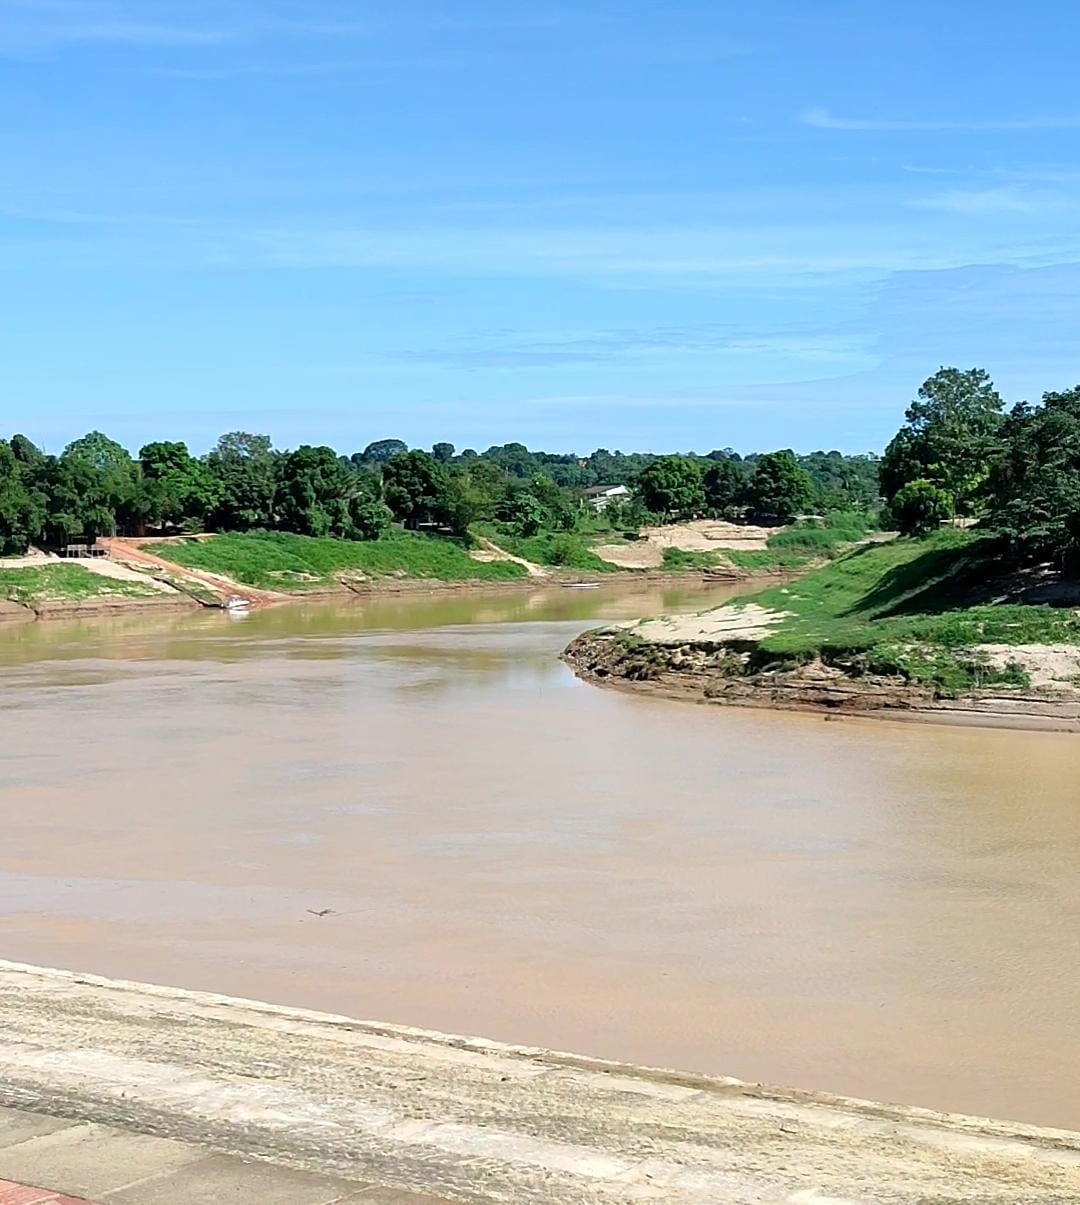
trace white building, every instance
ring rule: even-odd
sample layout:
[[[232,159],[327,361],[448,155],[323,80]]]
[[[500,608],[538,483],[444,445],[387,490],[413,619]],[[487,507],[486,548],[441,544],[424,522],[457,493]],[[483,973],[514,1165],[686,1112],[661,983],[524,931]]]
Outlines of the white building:
[[[612,501],[624,501],[630,497],[631,491],[623,484],[611,486],[598,486],[589,488],[584,491],[585,502],[598,513],[603,512]]]

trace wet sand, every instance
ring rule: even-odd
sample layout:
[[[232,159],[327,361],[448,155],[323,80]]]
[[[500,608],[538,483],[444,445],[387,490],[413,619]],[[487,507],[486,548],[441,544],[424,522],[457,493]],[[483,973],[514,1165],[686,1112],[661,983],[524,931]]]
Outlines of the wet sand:
[[[594,690],[556,660],[574,634],[601,621],[703,607],[720,592],[681,591],[552,591],[530,595],[389,600],[288,607],[239,621],[207,613],[78,625],[23,625],[0,632],[3,851],[0,855],[0,952],[3,956],[629,1060],[1053,1125],[1080,1127],[1077,918],[1080,913],[1080,743],[1068,735],[823,722],[815,716],[708,708]]]

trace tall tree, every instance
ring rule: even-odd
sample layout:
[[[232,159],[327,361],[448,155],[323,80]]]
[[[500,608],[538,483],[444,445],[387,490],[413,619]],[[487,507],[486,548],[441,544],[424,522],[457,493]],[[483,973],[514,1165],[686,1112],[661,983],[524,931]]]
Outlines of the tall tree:
[[[689,457],[680,455],[659,456],[642,471],[638,484],[643,501],[648,510],[666,517],[684,517],[703,507],[705,502],[701,469],[697,461]]]
[[[751,506],[760,517],[786,523],[810,509],[814,500],[814,487],[812,481],[791,450],[781,450],[761,456],[758,460],[748,491]]]
[[[401,439],[382,439],[369,443],[359,456],[362,464],[380,464],[403,452],[408,450],[407,445]]]
[[[1080,563],[1080,386],[1066,391],[1045,393],[1039,406],[1023,403],[1016,406],[1006,420],[1001,433],[1003,450],[992,470],[989,495],[991,501],[987,522],[1007,536],[1015,553],[1026,559],[1046,558],[1062,563]]]
[[[185,525],[202,522],[213,509],[219,493],[217,483],[204,464],[192,457],[185,443],[173,441],[157,441],[144,446],[139,453],[147,518],[153,524]]]
[[[347,536],[354,525],[349,510],[350,478],[333,449],[325,446],[302,445],[286,455],[282,463],[276,501],[276,509],[280,526],[286,530],[312,536]]]
[[[279,456],[273,451],[269,436],[244,432],[230,432],[221,436],[216,446],[205,458],[206,468],[216,483],[216,503],[208,518],[208,523],[216,529],[230,531],[246,531],[255,528],[270,528],[274,522],[274,506]]]
[[[22,467],[9,442],[0,439],[0,555],[20,555],[26,552],[32,542],[39,537],[44,521],[44,508],[39,497],[28,488]]]
[[[905,424],[886,448],[880,467],[882,492],[888,502],[911,480],[927,480],[952,497],[957,513],[967,515],[975,513],[988,477],[990,466],[999,449],[1004,403],[988,374],[981,369],[962,370],[944,367],[924,382],[905,414]]]
[[[140,471],[138,465],[123,446],[98,431],[93,431],[69,444],[60,456],[66,475],[66,491],[70,498],[79,498],[84,532],[93,536],[131,530],[140,526],[144,516],[140,494]]]
[[[399,453],[386,462],[383,468],[383,490],[384,500],[395,516],[403,522],[407,528],[414,529],[421,524],[442,521],[448,481],[445,469],[428,453],[420,450]]]
[[[737,460],[726,456],[719,456],[705,471],[703,480],[704,494],[706,506],[715,514],[729,516],[738,512],[745,503],[747,490],[747,476]]]

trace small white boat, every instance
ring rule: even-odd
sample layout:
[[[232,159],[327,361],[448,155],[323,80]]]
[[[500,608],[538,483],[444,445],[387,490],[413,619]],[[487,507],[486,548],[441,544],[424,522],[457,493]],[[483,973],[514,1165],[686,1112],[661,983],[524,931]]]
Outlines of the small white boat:
[[[237,595],[230,595],[224,599],[222,605],[224,609],[230,612],[246,612],[250,605],[249,600]]]
[[[561,583],[563,588],[574,589],[590,589],[599,588],[600,583],[596,582],[583,582],[579,583]]]

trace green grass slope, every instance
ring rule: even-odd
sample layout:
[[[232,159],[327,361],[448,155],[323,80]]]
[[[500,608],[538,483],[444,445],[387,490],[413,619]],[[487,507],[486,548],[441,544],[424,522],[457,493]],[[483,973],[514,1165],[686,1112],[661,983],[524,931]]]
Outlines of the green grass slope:
[[[458,543],[437,537],[400,532],[367,542],[312,537],[286,533],[222,534],[203,540],[186,540],[146,544],[147,550],[183,567],[221,574],[245,584],[272,590],[299,591],[331,586],[338,575],[362,574],[368,577],[400,577],[446,581],[507,581],[525,576],[524,568],[511,562],[480,562],[472,559]]]
[[[970,602],[999,571],[993,541],[974,533],[948,530],[923,540],[900,540],[861,547],[789,585],[771,588],[746,600],[787,614],[780,627],[761,642],[761,650],[786,658],[806,659],[818,655],[877,672],[900,672],[915,680],[932,681],[945,690],[959,690],[994,677],[973,650],[978,644],[1080,643],[1080,613],[1070,608],[1014,603]],[[1020,673],[1006,670],[1004,678],[1022,684]]]
[[[160,592],[148,585],[106,577],[74,564],[53,564],[51,565],[0,569],[0,596],[28,606],[60,602],[74,602],[115,597],[141,598],[160,597]]]

